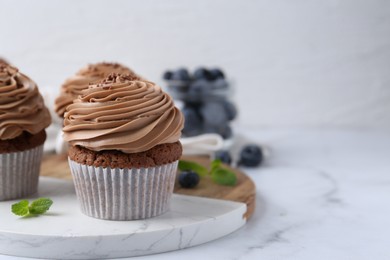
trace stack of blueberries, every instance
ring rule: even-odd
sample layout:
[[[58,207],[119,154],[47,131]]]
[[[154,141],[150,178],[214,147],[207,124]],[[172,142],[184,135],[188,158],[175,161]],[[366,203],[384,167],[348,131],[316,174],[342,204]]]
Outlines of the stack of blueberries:
[[[222,70],[218,68],[208,69],[201,66],[191,74],[186,68],[182,68],[172,71],[166,71],[162,77],[167,81],[169,90],[173,98],[184,101],[184,106],[182,109],[185,119],[185,125],[182,134],[188,137],[206,133],[216,133],[220,135],[225,139],[231,138],[233,134],[230,123],[237,115],[237,110],[234,104],[228,100],[231,89],[229,83],[226,79]]]
[[[182,109],[185,119],[185,125],[183,131],[183,135],[190,137],[205,133],[215,133],[219,134],[226,139],[232,137],[232,130],[230,126],[230,122],[237,117],[237,110],[234,104],[230,102],[228,98],[231,93],[231,88],[222,70],[218,68],[210,69],[200,67],[191,74],[186,68],[182,68],[172,71],[166,71],[163,76],[167,83],[170,93],[174,99],[184,101],[184,106]],[[257,167],[263,162],[263,152],[261,147],[255,144],[248,144],[241,148],[237,164],[249,167]],[[226,164],[232,164],[232,158],[229,150],[220,150],[215,153],[214,158],[220,160]]]

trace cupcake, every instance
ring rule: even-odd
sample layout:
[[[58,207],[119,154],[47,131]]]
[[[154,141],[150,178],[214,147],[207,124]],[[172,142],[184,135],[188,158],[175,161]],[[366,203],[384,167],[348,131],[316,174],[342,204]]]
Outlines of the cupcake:
[[[103,62],[89,65],[78,72],[72,77],[66,80],[64,84],[62,85],[60,94],[55,101],[55,111],[60,118],[63,118],[65,110],[68,105],[72,104],[73,100],[77,98],[82,92],[82,91],[86,89],[90,83],[97,83],[101,81],[105,78],[112,73],[128,74],[135,75],[133,71],[126,67],[120,64],[116,63],[107,63]]]
[[[182,147],[179,141],[184,121],[182,114],[173,104],[173,100],[154,83],[140,79],[131,75],[124,75],[112,74],[100,83],[91,85],[66,109],[64,121],[64,139],[69,142],[69,162],[82,212],[89,216],[101,219],[118,220],[130,220],[150,218],[162,214],[168,210],[173,189],[178,160],[182,153]]]
[[[9,62],[4,59],[5,58],[0,57],[0,64],[7,65],[9,65]]]
[[[0,165],[0,201],[21,198],[37,192],[40,166],[42,155],[44,142],[46,138],[45,128],[49,126],[51,122],[50,114],[44,103],[43,99],[36,84],[29,78],[25,75],[19,72],[18,69],[2,63],[0,66]]]

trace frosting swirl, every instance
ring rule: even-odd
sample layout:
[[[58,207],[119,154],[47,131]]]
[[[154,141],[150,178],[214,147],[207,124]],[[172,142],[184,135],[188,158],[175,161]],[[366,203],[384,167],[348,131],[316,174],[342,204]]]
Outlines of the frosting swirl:
[[[107,150],[119,150],[125,153],[134,153],[146,151],[159,144],[178,142],[184,122],[184,118],[179,109],[175,107],[170,96],[163,92],[160,87],[151,82],[137,79],[129,75],[122,75],[112,74],[100,84],[90,85],[74,103],[66,108],[64,123],[64,139],[74,146],[79,145],[94,151]]]
[[[1,57],[0,58],[0,64],[6,65],[10,65],[8,64],[10,63]]]
[[[36,84],[29,78],[25,75],[21,73],[15,68],[3,63],[4,64],[0,64],[0,140],[6,140],[16,138],[25,131],[34,134],[39,133],[51,124],[51,118],[48,109],[45,107],[43,99]]]
[[[83,68],[73,76],[65,81],[61,88],[61,92],[59,96],[55,101],[55,112],[59,115],[57,116],[63,117],[67,106],[73,103],[73,102],[78,96],[82,94],[82,91],[86,89],[90,83],[94,84],[99,82],[105,78],[112,73],[129,74],[136,75],[133,71],[126,67],[120,64],[116,63],[106,63],[102,62],[104,63],[91,64],[84,68]]]

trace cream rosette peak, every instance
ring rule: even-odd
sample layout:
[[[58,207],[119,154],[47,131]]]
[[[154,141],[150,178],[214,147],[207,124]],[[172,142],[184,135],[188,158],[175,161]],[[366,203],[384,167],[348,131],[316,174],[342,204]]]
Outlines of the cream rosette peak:
[[[0,139],[5,140],[12,139],[20,136],[23,132],[27,132],[31,134],[36,134],[40,132],[50,125],[51,119],[48,109],[46,108],[42,97],[35,82],[25,75],[20,73],[18,69],[3,63],[0,66]]]
[[[77,98],[86,88],[87,90],[89,84],[96,84],[100,82],[108,76],[113,73],[125,74],[129,74],[136,75],[131,69],[119,63],[114,63],[103,62],[99,63],[91,64],[81,69],[73,76],[69,78],[63,83],[61,87],[61,91],[60,95],[56,98],[55,103],[55,111],[61,118],[64,114],[67,106],[73,103],[73,100]]]
[[[79,145],[94,151],[107,150],[117,150],[127,153],[133,153],[146,151],[159,144],[178,142],[184,122],[184,118],[179,109],[175,107],[172,98],[153,82],[141,80],[133,75],[110,74],[102,83],[90,85],[66,110],[64,121],[64,139],[72,145]]]

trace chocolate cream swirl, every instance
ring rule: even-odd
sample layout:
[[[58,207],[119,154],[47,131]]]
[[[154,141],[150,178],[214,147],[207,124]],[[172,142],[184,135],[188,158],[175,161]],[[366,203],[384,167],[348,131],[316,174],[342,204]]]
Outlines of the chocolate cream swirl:
[[[85,92],[67,108],[64,121],[64,139],[74,146],[78,145],[95,151],[106,150],[117,150],[127,153],[134,153],[146,151],[159,144],[178,142],[184,122],[184,117],[178,108],[174,106],[173,101],[169,95],[162,91],[160,87],[151,82],[137,79],[129,75],[120,75],[112,74],[100,84],[91,85]]]
[[[39,133],[51,124],[51,119],[50,114],[44,103],[43,99],[36,84],[29,78],[25,75],[21,73],[15,68],[5,64],[0,64],[0,140],[7,140],[15,138],[21,135],[24,131],[33,134]]]
[[[136,75],[133,71],[126,67],[120,64],[116,63],[106,63],[105,62],[101,63],[91,64],[86,67],[82,69],[73,76],[66,80],[61,87],[61,91],[60,95],[56,98],[55,103],[55,111],[59,117],[63,117],[67,106],[73,103],[74,98],[75,100],[80,94],[81,96],[83,90],[87,89],[90,83],[94,84],[101,81],[112,73],[129,74]]]

